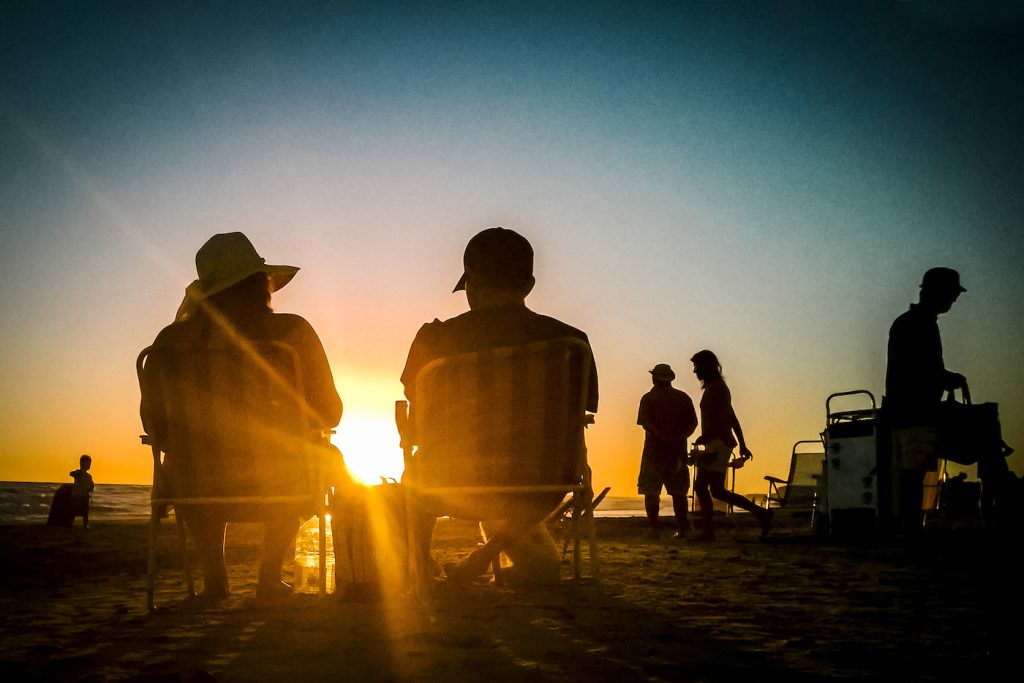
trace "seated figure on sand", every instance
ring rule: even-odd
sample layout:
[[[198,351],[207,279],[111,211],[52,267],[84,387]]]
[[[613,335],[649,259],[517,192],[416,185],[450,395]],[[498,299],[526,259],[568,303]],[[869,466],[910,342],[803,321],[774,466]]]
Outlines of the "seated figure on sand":
[[[62,484],[55,493],[52,500],[47,522],[47,526],[72,526],[75,517],[83,517],[83,527],[89,528],[89,512],[92,493],[94,489],[94,484],[92,476],[89,472],[92,462],[92,457],[84,453],[80,458],[80,468],[68,473],[73,480],[73,484]]]
[[[464,252],[464,272],[453,291],[465,291],[470,310],[446,321],[435,320],[422,326],[413,341],[401,379],[409,402],[411,416],[417,412],[416,380],[420,370],[433,360],[461,354],[564,338],[577,339],[590,347],[586,335],[581,331],[553,318],[536,313],[527,308],[525,300],[535,284],[533,273],[533,250],[529,242],[515,231],[498,227],[483,230],[471,239]],[[459,563],[446,566],[444,570],[451,580],[464,581],[483,574],[494,556],[494,549],[501,549],[513,564],[510,577],[529,583],[557,583],[560,571],[560,555],[548,531],[540,522],[557,506],[561,498],[560,493],[554,501],[549,494],[531,499],[525,504],[516,504],[501,496],[479,499],[469,506],[463,501],[441,500],[436,508],[426,511],[419,521],[424,530],[417,536],[425,541],[425,547],[409,549],[423,562],[437,565],[430,560],[430,539],[435,517],[444,514],[481,520],[484,533],[489,537],[487,550],[479,549]],[[431,480],[431,453],[422,448],[416,453],[414,469],[406,472],[406,481]],[[595,413],[598,401],[596,368],[591,358],[588,387],[578,389],[586,392],[586,410]],[[408,446],[417,445],[416,434],[405,436]],[[466,458],[486,457],[478,453],[467,453]]]
[[[197,279],[189,286],[175,322],[162,330],[152,345],[142,384],[141,416],[147,433],[165,446],[164,468],[178,496],[266,496],[272,491],[296,490],[309,480],[309,471],[326,471],[325,477],[335,482],[345,475],[340,453],[319,439],[320,432],[338,425],[343,408],[322,344],[310,324],[298,315],[274,313],[270,306],[271,294],[291,281],[298,267],[266,264],[244,234],[237,232],[212,236],[196,254]],[[281,567],[303,516],[314,512],[243,505],[234,510],[221,506],[182,506],[178,511],[193,535],[204,572],[204,596],[215,599],[229,594],[224,555],[226,521],[261,521],[265,528],[264,552],[259,571],[258,595],[266,598],[287,593],[291,587],[281,582]],[[177,413],[166,404],[183,402],[203,406],[204,414],[196,417],[205,433],[217,430],[212,442],[220,445],[199,455],[168,417]],[[302,381],[270,383],[264,378],[276,370],[269,349],[282,349]],[[294,408],[309,416],[303,420],[313,433],[287,434],[283,415]],[[202,377],[200,396],[179,396],[175,378],[198,374]],[[252,396],[245,387],[269,386],[269,396]],[[301,397],[290,388],[302,386]],[[176,362],[202,367],[179,367]]]

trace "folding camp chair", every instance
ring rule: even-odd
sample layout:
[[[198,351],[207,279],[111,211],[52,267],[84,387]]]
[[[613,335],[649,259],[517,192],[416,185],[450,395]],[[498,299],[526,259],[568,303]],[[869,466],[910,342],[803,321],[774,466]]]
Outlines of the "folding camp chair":
[[[813,517],[820,478],[823,470],[824,456],[824,447],[820,439],[798,441],[793,445],[789,473],[785,480],[769,475],[764,476],[769,485],[767,497],[767,507],[779,509],[795,517],[804,516]]]
[[[585,412],[591,355],[589,347],[580,340],[567,338],[463,354],[431,361],[417,373],[414,402],[409,416],[404,416],[401,401],[395,413],[406,450],[409,546],[421,549],[429,540],[420,537],[420,515],[449,514],[483,520],[504,518],[525,507],[554,510],[567,493],[572,497],[573,578],[581,577],[581,535],[587,535],[592,579],[598,580],[597,544],[592,515],[585,514],[593,498],[583,430],[593,418]],[[411,551],[410,561],[415,579],[425,576],[419,552]],[[502,549],[494,548],[495,561]]]
[[[553,523],[562,529],[572,529],[572,517],[575,501],[570,496],[546,518],[545,523]],[[594,497],[582,514],[592,521],[594,516],[594,512],[610,491],[611,487],[605,487]],[[573,540],[574,535],[570,532],[565,534],[562,551],[563,562],[568,552],[569,545]]]
[[[190,596],[195,594],[180,512],[209,514],[226,522],[262,522],[271,514],[319,517],[320,595],[326,594],[326,545],[325,510],[327,486],[321,463],[325,459],[324,434],[310,427],[310,414],[304,400],[301,366],[294,350],[285,344],[268,340],[221,348],[187,347],[149,347],[141,352],[136,363],[148,421],[142,441],[152,448],[153,463],[147,593],[147,607],[154,610],[157,546],[160,518],[173,506],[182,545],[186,583]]]

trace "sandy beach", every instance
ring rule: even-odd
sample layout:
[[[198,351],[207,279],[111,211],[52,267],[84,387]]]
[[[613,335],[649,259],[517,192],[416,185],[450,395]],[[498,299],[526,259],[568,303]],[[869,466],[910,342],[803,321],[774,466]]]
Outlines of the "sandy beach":
[[[228,559],[233,595],[214,607],[186,599],[174,564],[174,525],[164,523],[157,614],[145,609],[146,524],[96,521],[90,530],[19,526],[0,527],[4,555],[0,602],[0,673],[9,681],[438,681],[447,680],[726,681],[846,679],[883,681],[899,671],[908,680],[975,680],[1010,660],[1022,641],[1020,570],[1001,540],[975,527],[930,529],[914,544],[843,544],[814,542],[797,527],[783,523],[772,542],[759,542],[752,522],[737,514],[735,523],[724,521],[713,545],[647,538],[642,518],[598,519],[603,580],[572,583],[567,565],[562,583],[555,588],[524,590],[484,582],[461,588],[439,581],[419,600],[408,594],[390,595],[380,602],[344,602],[303,593],[269,605],[255,599],[256,562],[260,552],[260,527],[242,524],[229,528]],[[477,543],[475,525],[442,520],[435,545],[439,560],[454,559]]]

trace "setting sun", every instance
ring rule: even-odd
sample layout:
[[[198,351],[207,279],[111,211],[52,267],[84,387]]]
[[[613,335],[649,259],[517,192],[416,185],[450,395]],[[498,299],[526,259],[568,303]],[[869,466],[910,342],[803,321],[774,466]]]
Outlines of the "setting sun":
[[[343,453],[349,472],[358,482],[369,485],[380,483],[382,477],[400,480],[403,469],[403,459],[394,418],[394,400],[401,397],[401,385],[393,381],[342,372],[345,381],[339,383],[339,389],[345,405],[344,414],[332,441]]]

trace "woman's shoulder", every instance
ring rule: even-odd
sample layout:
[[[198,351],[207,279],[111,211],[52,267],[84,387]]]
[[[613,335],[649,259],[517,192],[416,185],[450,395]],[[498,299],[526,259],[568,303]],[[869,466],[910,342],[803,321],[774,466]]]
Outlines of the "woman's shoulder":
[[[704,386],[704,395],[707,396],[709,395],[718,397],[723,396],[729,397],[730,391],[723,378],[719,377],[707,381]]]

